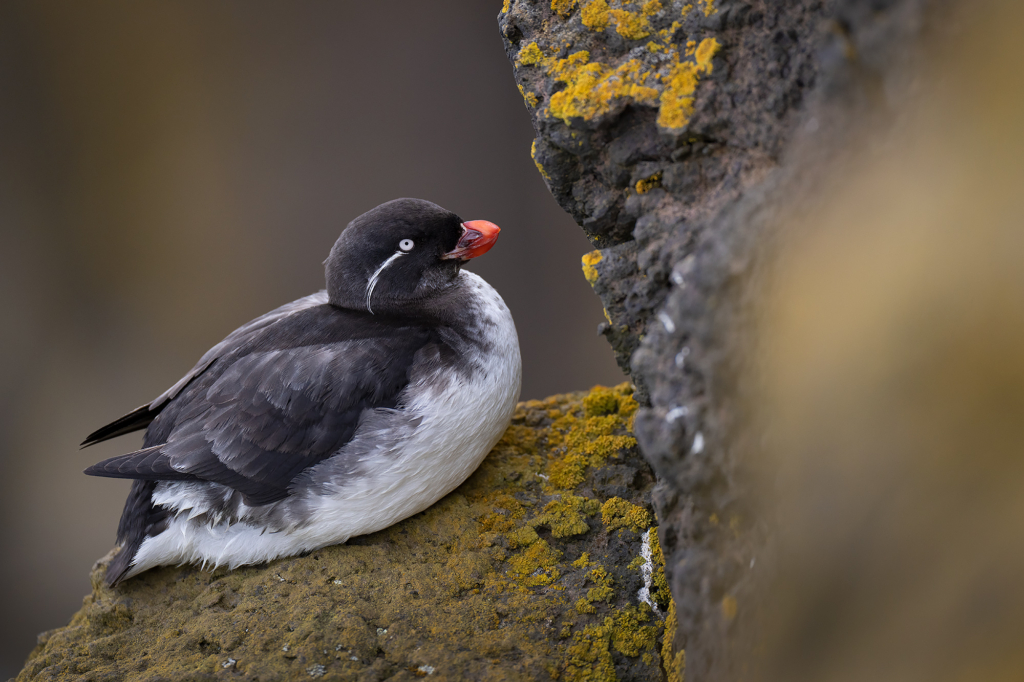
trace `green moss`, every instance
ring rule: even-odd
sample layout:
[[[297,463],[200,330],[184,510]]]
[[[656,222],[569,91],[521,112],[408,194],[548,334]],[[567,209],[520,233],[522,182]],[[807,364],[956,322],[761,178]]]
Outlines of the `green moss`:
[[[602,521],[609,532],[619,528],[629,528],[639,533],[650,527],[652,521],[650,513],[645,509],[618,497],[613,497],[605,502],[601,507]]]

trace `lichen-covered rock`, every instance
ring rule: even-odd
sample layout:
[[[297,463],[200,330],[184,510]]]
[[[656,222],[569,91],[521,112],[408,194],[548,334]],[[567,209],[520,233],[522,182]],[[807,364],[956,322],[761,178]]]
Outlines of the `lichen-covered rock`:
[[[618,0],[508,0],[498,18],[507,51],[537,134],[531,153],[552,194],[582,227],[599,251],[585,270],[605,305],[608,322],[603,329],[625,370],[645,331],[646,321],[665,300],[675,266],[692,253],[712,217],[775,167],[795,121],[795,108],[815,82],[823,39],[831,30],[822,21],[827,4],[816,0],[750,4],[728,0],[656,0],[629,2]],[[633,374],[642,392],[646,378]]]
[[[675,646],[686,651],[688,673],[700,680],[736,680],[761,643],[755,622],[762,574],[770,563],[770,525],[752,509],[744,451],[743,440],[759,438],[745,431],[740,397],[750,373],[748,339],[756,313],[758,275],[767,267],[781,216],[817,200],[816,184],[837,151],[852,146],[866,119],[886,116],[913,88],[912,68],[917,43],[943,0],[797,0],[765,3],[740,0],[507,0],[498,19],[505,46],[537,134],[531,153],[553,196],[576,219],[598,250],[584,257],[583,273],[603,302],[607,321],[601,328],[638,389],[637,439],[661,481],[653,496],[679,621]]]
[[[651,508],[652,473],[638,452],[630,429],[637,406],[627,385],[520,404],[506,435],[469,480],[430,509],[384,531],[301,556],[231,571],[181,567],[152,570],[111,590],[101,582],[106,558],[93,569],[93,591],[68,626],[44,633],[17,680],[118,680],[285,679],[398,680],[426,677],[451,680],[659,680],[681,669],[682,656],[663,635],[674,620]]]

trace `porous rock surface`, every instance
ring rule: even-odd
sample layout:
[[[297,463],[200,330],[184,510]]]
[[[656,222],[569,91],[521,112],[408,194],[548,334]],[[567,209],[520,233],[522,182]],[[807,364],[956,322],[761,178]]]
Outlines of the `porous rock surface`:
[[[408,680],[424,677],[447,680],[658,680],[677,675],[683,661],[663,633],[675,626],[651,509],[652,472],[639,454],[630,430],[637,406],[625,385],[519,404],[508,432],[469,480],[430,509],[381,532],[307,554],[232,571],[205,571],[191,566],[154,569],[111,589],[101,582],[108,556],[92,570],[93,590],[68,626],[44,633],[17,680]]]
[[[532,155],[553,196],[579,223],[597,250],[583,258],[583,272],[604,304],[607,322],[600,327],[634,382],[641,405],[635,435],[660,480],[653,494],[670,585],[679,617],[675,646],[685,651],[686,675],[697,681],[744,678],[760,642],[756,616],[772,561],[771,526],[753,510],[748,464],[738,453],[756,452],[757,435],[744,432],[742,407],[758,288],[784,217],[815,201],[818,179],[836,151],[851,146],[866,117],[884,116],[912,91],[915,47],[938,1],[918,0],[636,0],[507,0],[498,18],[506,49],[536,131]]]

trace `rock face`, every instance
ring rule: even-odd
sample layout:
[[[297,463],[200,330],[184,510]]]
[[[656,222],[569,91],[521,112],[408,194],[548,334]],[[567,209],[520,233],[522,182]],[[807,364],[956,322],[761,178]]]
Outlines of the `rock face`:
[[[153,680],[246,679],[402,680],[436,675],[438,679],[511,680],[660,680],[680,673],[683,657],[672,649],[672,608],[651,508],[652,473],[639,454],[630,430],[637,406],[625,386],[521,404],[506,435],[470,480],[427,511],[381,532],[302,556],[232,571],[181,567],[152,570],[112,590],[101,582],[108,556],[93,568],[93,591],[68,626],[43,634],[18,680]]]
[[[532,154],[554,197],[576,219],[598,250],[583,257],[584,274],[604,303],[607,321],[601,328],[636,385],[641,404],[635,427],[642,451],[662,480],[654,494],[669,580],[679,615],[675,645],[686,652],[687,674],[698,680],[737,679],[758,646],[756,619],[761,573],[771,562],[770,530],[751,506],[748,464],[740,455],[754,438],[743,430],[742,400],[757,284],[773,250],[773,226],[795,206],[814,203],[816,183],[832,152],[850,146],[866,117],[883,116],[909,91],[908,66],[934,3],[923,0],[796,0],[780,3],[729,1],[508,0],[498,18],[507,52],[537,132]]]

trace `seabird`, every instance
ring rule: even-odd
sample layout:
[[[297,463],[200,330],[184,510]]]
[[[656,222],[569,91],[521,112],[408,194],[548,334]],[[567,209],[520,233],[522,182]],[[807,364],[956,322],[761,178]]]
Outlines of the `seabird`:
[[[506,430],[520,392],[521,364],[517,334],[510,312],[498,293],[479,276],[461,269],[462,263],[491,249],[500,228],[484,220],[465,221],[431,202],[400,198],[377,207],[348,223],[325,261],[326,289],[282,306],[240,327],[203,355],[195,367],[162,395],[88,436],[82,447],[145,428],[143,449],[98,463],[85,471],[87,475],[134,479],[117,531],[120,550],[107,569],[106,580],[112,586],[155,566],[185,563],[235,567],[304,552],[385,528],[425,509],[465,481]]]

